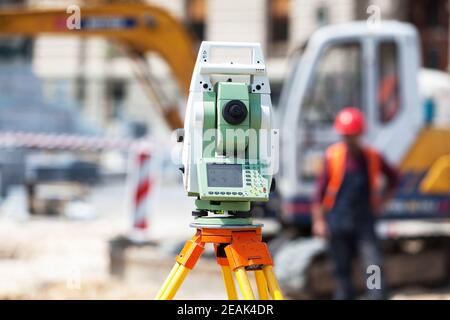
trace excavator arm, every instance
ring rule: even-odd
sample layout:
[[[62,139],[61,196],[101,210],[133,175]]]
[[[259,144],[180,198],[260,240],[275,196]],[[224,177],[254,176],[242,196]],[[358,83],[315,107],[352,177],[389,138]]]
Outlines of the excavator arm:
[[[190,36],[186,31],[183,25],[161,8],[144,4],[110,4],[106,5],[90,6],[81,7],[80,14],[80,29],[69,29],[67,22],[74,13],[63,9],[37,10],[1,10],[0,15],[0,36],[10,35],[27,36],[32,37],[45,34],[82,36],[101,36],[124,45],[135,57],[139,56],[143,57],[148,52],[156,52],[168,63],[178,83],[180,90],[186,94],[189,90],[190,80],[196,57],[193,43]],[[176,107],[166,107],[162,112],[169,126],[173,129],[183,126]]]

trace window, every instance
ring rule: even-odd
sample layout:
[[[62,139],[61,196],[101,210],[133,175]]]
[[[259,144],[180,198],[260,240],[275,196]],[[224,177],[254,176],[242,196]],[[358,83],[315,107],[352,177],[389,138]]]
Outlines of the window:
[[[289,0],[269,0],[269,12],[270,24],[269,37],[270,51],[272,55],[276,56],[280,55],[283,56],[286,54],[288,41],[288,34],[289,20],[288,16],[289,8]]]
[[[424,5],[426,9],[424,11],[425,18],[426,24],[429,27],[434,27],[439,26],[439,22],[440,12],[446,4],[440,3],[440,1],[426,1]],[[448,10],[443,9],[446,11]]]
[[[384,124],[390,122],[397,114],[400,108],[399,78],[398,71],[397,50],[397,46],[394,41],[385,42],[378,44],[378,57],[379,61],[378,66],[378,117],[380,122]]]
[[[406,6],[406,20],[410,22],[417,28],[420,38],[422,58],[422,65],[426,68],[438,69],[447,72],[449,63],[449,0],[421,0],[419,1],[414,1],[414,5],[410,5]]]
[[[110,119],[115,119],[119,118],[122,111],[122,107],[127,95],[127,85],[126,81],[117,79],[111,79],[106,82],[106,95],[108,103],[109,111],[108,109]]]
[[[328,8],[324,6],[320,6],[316,11],[316,15],[315,20],[316,18],[316,23],[317,27],[320,27],[328,24],[329,22],[329,17]]]
[[[199,40],[203,40],[205,36],[205,20],[206,4],[205,0],[188,0],[186,4],[187,4],[187,12],[188,24],[195,35]]]
[[[325,51],[320,60],[316,66],[312,82],[309,84],[302,108],[302,113],[301,120],[309,125],[314,124],[332,124],[337,113],[343,108],[349,106],[362,108],[362,81],[361,58],[361,45],[358,43],[347,43],[333,46]]]
[[[3,61],[7,59],[11,59],[20,58],[29,61],[32,59],[32,55],[33,41],[28,38],[6,38],[4,39],[0,39],[0,57]]]

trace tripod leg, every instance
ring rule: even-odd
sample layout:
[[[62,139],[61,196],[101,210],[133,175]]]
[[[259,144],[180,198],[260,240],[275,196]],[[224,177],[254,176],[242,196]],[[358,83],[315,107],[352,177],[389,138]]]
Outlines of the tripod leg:
[[[268,300],[268,294],[266,280],[264,274],[265,273],[261,270],[256,270],[255,273],[256,285],[257,283],[258,296],[260,300]]]
[[[277,280],[273,271],[273,269],[271,265],[266,265],[263,267],[263,271],[269,288],[269,291],[271,295],[274,300],[283,300],[283,296]]]
[[[193,269],[196,263],[200,257],[204,250],[204,244],[201,240],[201,236],[198,232],[191,240],[187,241],[185,245],[176,259],[176,264],[173,268],[157,296],[157,299],[162,300],[171,300],[175,295],[181,285],[189,272],[189,271]]]
[[[229,266],[223,266],[222,264],[221,269],[226,289],[227,295],[229,300],[237,300],[238,298],[236,290],[234,283],[232,272]]]
[[[245,267],[240,267],[236,268],[234,272],[235,272],[236,278],[243,296],[244,300],[255,300],[255,298],[248,276],[246,272]]]
[[[160,300],[172,300],[178,290],[185,279],[190,270],[184,266],[183,265],[179,265],[179,266],[172,278],[163,294],[161,296]]]
[[[176,262],[170,272],[168,276],[160,289],[155,298],[157,300],[161,299],[161,297],[166,290],[169,284],[172,280],[180,265]]]

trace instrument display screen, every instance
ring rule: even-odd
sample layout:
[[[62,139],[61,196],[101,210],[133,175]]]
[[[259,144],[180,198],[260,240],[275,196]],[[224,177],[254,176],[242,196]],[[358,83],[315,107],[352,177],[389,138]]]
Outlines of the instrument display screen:
[[[242,172],[242,164],[207,164],[207,181],[208,187],[228,187],[241,188],[243,187]]]

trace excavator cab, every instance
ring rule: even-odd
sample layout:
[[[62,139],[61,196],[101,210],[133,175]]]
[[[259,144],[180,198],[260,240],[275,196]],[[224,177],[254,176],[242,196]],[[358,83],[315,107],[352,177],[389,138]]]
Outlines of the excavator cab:
[[[367,130],[364,140],[379,149],[390,161],[397,163],[413,141],[415,135],[420,126],[421,115],[418,103],[416,75],[419,67],[418,38],[415,29],[407,24],[396,22],[384,22],[376,26],[367,25],[364,21],[334,26],[325,27],[313,34],[303,54],[294,61],[293,71],[285,83],[280,103],[283,108],[279,126],[282,130],[281,157],[281,171],[277,180],[280,192],[283,196],[282,217],[283,222],[310,225],[310,204],[315,188],[315,181],[322,167],[324,152],[327,146],[339,139],[333,128],[333,123],[336,115],[343,107],[352,106],[362,109],[367,119]]]

